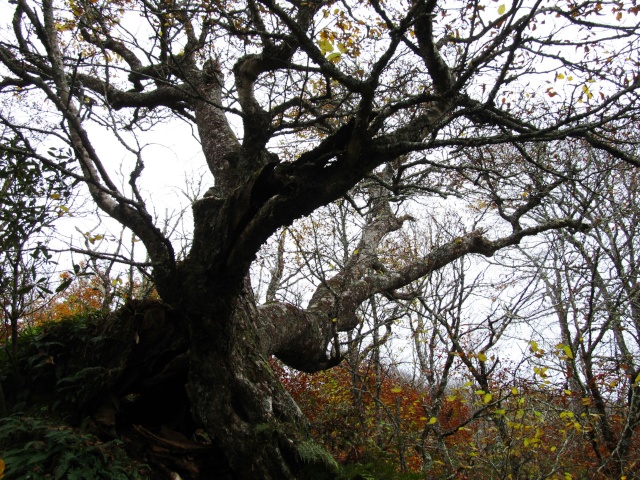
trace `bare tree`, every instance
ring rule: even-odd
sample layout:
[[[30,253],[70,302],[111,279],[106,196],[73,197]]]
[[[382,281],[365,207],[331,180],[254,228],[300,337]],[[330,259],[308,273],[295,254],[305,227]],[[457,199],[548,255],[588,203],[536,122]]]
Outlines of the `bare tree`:
[[[640,333],[637,318],[638,218],[638,179],[636,170],[607,157],[583,150],[584,165],[578,180],[557,192],[557,201],[547,214],[554,215],[560,211],[570,216],[578,213],[595,227],[585,233],[566,231],[551,235],[547,244],[536,253],[526,253],[526,258],[544,284],[548,307],[558,327],[558,337],[547,338],[549,348],[558,352],[556,369],[563,374],[575,413],[585,413],[591,445],[600,463],[600,472],[621,475],[627,468],[632,438],[640,421],[639,384]]]

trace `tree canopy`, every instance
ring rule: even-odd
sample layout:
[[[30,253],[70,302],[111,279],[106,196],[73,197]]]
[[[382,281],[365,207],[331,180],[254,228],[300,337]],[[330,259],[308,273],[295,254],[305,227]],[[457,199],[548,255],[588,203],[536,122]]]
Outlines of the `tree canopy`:
[[[237,478],[307,478],[334,475],[334,463],[311,439],[305,419],[266,361],[273,355],[293,369],[310,372],[336,367],[345,357],[345,341],[362,323],[358,308],[377,295],[401,303],[416,299],[411,286],[469,254],[491,256],[532,236],[558,231],[573,235],[590,231],[602,221],[592,210],[598,195],[574,202],[570,193],[592,192],[595,186],[580,190],[592,173],[589,151],[602,160],[602,168],[623,164],[634,168],[640,165],[637,148],[639,70],[637,2],[566,1],[440,2],[433,0],[351,2],[333,1],[15,0],[11,20],[3,24],[0,39],[3,138],[18,138],[18,143],[2,142],[3,153],[26,157],[84,184],[97,207],[134,233],[145,245],[159,297],[188,327],[188,354],[180,357],[182,372],[188,371],[188,391],[194,420],[219,444]],[[335,271],[322,270],[305,302],[284,302],[273,295],[283,270],[275,267],[268,302],[258,306],[248,273],[260,249],[279,229],[337,200],[351,206],[361,219],[356,242]],[[193,235],[187,254],[180,258],[170,237],[154,217],[153,196],[139,184],[154,168],[154,158],[147,158],[143,137],[163,123],[180,121],[191,127],[201,143],[203,163],[214,186],[193,202]],[[466,218],[457,229],[432,227],[432,238],[400,261],[384,255],[384,242],[420,221],[417,211],[437,213],[443,199],[468,209]],[[70,149],[76,169],[47,155],[50,147]],[[127,153],[122,166],[112,158],[115,143]]]

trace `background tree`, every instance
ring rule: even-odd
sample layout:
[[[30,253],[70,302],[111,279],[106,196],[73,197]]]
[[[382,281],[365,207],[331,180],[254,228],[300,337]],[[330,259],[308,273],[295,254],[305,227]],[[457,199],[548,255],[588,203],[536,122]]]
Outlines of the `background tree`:
[[[0,228],[4,234],[0,238],[0,292],[1,314],[5,330],[4,339],[11,339],[13,355],[17,348],[20,321],[30,318],[42,306],[41,299],[51,292],[46,267],[52,257],[47,248],[54,221],[69,211],[71,200],[71,186],[51,164],[55,161],[63,167],[69,159],[63,152],[49,151],[51,162],[45,166],[20,152],[20,138],[3,138],[0,153],[0,177],[2,184],[0,191]]]
[[[565,392],[572,400],[572,412],[589,420],[586,426],[593,452],[599,459],[599,469],[606,473],[621,474],[628,464],[632,438],[640,420],[638,409],[638,355],[640,351],[636,293],[637,289],[638,243],[637,219],[638,211],[637,170],[590,151],[581,151],[583,158],[583,170],[576,182],[557,192],[557,200],[547,215],[563,210],[571,216],[577,211],[595,226],[588,233],[560,232],[552,235],[542,247],[525,255],[528,267],[544,286],[544,304],[553,314],[553,328],[559,333],[550,338],[539,338],[541,345],[556,357],[553,367],[565,381]]]
[[[359,326],[358,307],[376,294],[402,294],[402,288],[470,253],[488,256],[535,234],[564,227],[582,231],[590,226],[581,216],[544,218],[535,215],[579,167],[571,157],[559,161],[536,153],[574,137],[633,165],[638,165],[629,128],[637,122],[638,7],[630,1],[604,7],[599,1],[563,4],[519,1],[488,7],[479,3],[441,4],[434,0],[417,0],[400,4],[249,1],[245,2],[17,0],[12,20],[3,27],[0,49],[3,126],[21,138],[20,152],[83,182],[101,211],[128,227],[146,246],[159,296],[181,316],[189,329],[188,391],[194,417],[223,449],[238,478],[288,478],[333,475],[334,462],[310,439],[306,421],[266,362],[272,354],[294,369],[315,372],[341,363],[340,335]],[[305,306],[275,301],[257,306],[247,275],[260,246],[281,227],[343,196],[366,178],[381,188],[362,186],[353,200],[365,219],[356,247],[340,270],[319,283]],[[162,122],[180,119],[196,128],[205,160],[216,184],[193,205],[194,229],[190,252],[182,262],[149,211],[154,199],[139,184],[151,159],[145,158],[141,135]],[[410,195],[425,203],[438,193],[497,206],[498,216],[479,213],[453,239],[434,245],[420,258],[385,264],[377,251],[385,237],[401,229],[409,218],[387,202]],[[131,155],[129,179],[119,186],[109,156],[96,137],[107,133]],[[42,150],[42,141],[72,149],[78,171],[53,164]],[[491,145],[512,145],[510,158],[498,156]]]

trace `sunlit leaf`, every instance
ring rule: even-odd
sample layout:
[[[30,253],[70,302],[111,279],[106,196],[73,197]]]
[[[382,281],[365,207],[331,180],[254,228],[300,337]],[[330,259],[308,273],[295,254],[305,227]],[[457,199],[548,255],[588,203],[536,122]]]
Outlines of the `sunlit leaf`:
[[[564,345],[563,348],[563,350],[568,358],[571,359],[573,359],[573,353],[568,345]]]
[[[583,85],[582,90],[582,91],[587,97],[587,98],[591,99],[593,96],[593,95],[587,85]]]
[[[333,52],[327,56],[327,60],[328,60],[333,63],[336,63],[340,61],[341,59],[341,53],[337,52]]]
[[[318,45],[321,50],[322,54],[325,55],[330,52],[334,50],[333,44],[327,39],[322,39],[318,41]]]

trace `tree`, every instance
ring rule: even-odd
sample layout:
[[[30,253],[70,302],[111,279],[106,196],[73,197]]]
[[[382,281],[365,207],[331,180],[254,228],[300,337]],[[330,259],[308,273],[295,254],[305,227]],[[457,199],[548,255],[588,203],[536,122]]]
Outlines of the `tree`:
[[[6,138],[2,136],[3,147],[0,151],[0,176],[2,183],[0,190],[0,227],[4,233],[0,240],[0,318],[11,333],[4,338],[11,338],[12,350],[15,356],[18,340],[19,322],[32,315],[42,304],[38,301],[49,292],[49,279],[41,271],[52,258],[47,249],[48,239],[54,220],[69,210],[72,190],[69,184],[51,164],[42,166],[35,160],[16,151],[20,143],[18,138]],[[50,150],[50,156],[64,165],[68,158],[61,152]]]
[[[273,354],[292,368],[310,372],[330,368],[341,362],[340,334],[358,327],[357,307],[376,294],[402,297],[404,287],[467,254],[487,255],[520,242],[523,238],[554,229],[588,229],[582,218],[557,217],[538,221],[535,213],[559,185],[570,182],[577,165],[572,158],[540,157],[537,152],[577,139],[637,167],[631,127],[637,123],[638,8],[633,1],[604,5],[596,1],[557,3],[515,1],[493,7],[474,2],[453,4],[427,0],[415,0],[399,4],[344,2],[254,0],[219,2],[183,0],[41,1],[17,0],[11,24],[4,27],[0,48],[3,125],[21,139],[21,147],[2,147],[7,151],[28,155],[84,183],[99,209],[131,230],[145,244],[160,298],[183,317],[189,328],[189,396],[196,421],[221,445],[237,478],[289,478],[333,475],[333,461],[311,440],[304,417],[273,374],[267,360]],[[365,220],[357,245],[340,271],[321,281],[305,308],[277,301],[257,306],[247,274],[259,248],[277,229],[342,197],[354,202]],[[153,221],[149,197],[138,183],[151,159],[145,159],[142,133],[172,119],[195,125],[215,186],[193,204],[193,240],[187,257],[178,262],[173,245]],[[417,260],[384,264],[377,252],[382,241],[412,218],[392,208],[395,201],[408,197],[431,199],[435,193],[472,201],[482,213],[453,238],[434,245]],[[97,136],[108,132],[133,158],[129,179],[119,186]],[[40,146],[48,140],[72,149],[78,171],[51,162]],[[494,154],[497,145],[511,145],[509,158]],[[498,215],[486,214],[488,206],[496,206]]]
[[[594,227],[586,233],[564,231],[551,233],[546,247],[535,253],[525,252],[526,262],[543,284],[546,296],[560,334],[558,342],[545,346],[556,358],[555,370],[562,373],[566,387],[565,392],[572,401],[572,411],[589,420],[585,426],[594,455],[599,459],[598,471],[621,476],[628,467],[633,438],[640,420],[638,398],[640,391],[640,370],[638,365],[639,329],[637,302],[638,228],[638,178],[636,169],[593,153],[582,151],[584,168],[579,181],[557,192],[558,200],[545,215],[552,215],[559,210],[569,211],[579,208]],[[563,199],[571,197],[573,205]]]

